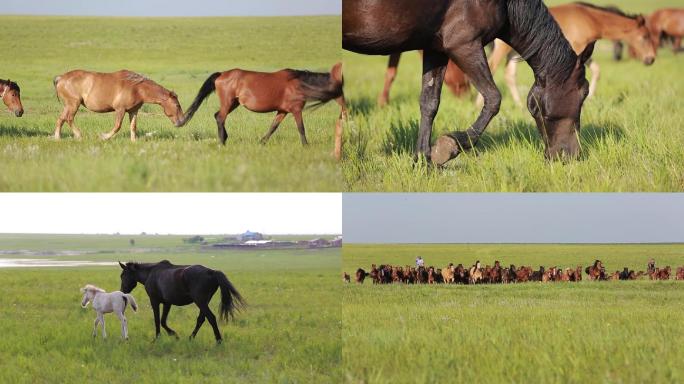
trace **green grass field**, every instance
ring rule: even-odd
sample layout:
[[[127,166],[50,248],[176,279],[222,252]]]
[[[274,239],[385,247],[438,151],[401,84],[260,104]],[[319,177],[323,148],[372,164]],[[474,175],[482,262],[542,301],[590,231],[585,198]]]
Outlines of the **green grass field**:
[[[681,309],[684,304],[684,281],[585,282],[577,283],[489,285],[465,286],[413,286],[398,285],[374,286],[368,281],[363,285],[350,284],[343,289],[342,359],[345,381],[352,383],[515,382],[544,382],[667,383],[684,381],[684,348],[680,341],[684,326]],[[561,266],[587,265],[599,257],[610,272],[626,266],[644,271],[648,259],[653,256],[659,266],[684,264],[684,244],[644,245],[364,245],[346,244],[343,251],[343,270],[352,273],[359,267],[370,269],[370,263],[413,264],[417,255],[422,255],[426,264],[441,268],[451,262],[470,265],[478,259],[488,265],[499,259],[503,264]]]
[[[328,71],[340,58],[340,16],[255,18],[113,18],[0,16],[1,78],[14,80],[20,85],[25,114],[20,119],[9,113],[0,114],[0,190],[7,191],[341,191],[343,186],[339,165],[332,156],[334,127],[340,108],[330,105],[305,112],[304,119],[310,146],[303,148],[293,119],[290,115],[265,147],[258,142],[270,125],[274,114],[256,114],[239,107],[225,122],[230,137],[226,147],[217,145],[217,130],[213,115],[218,109],[218,98],[212,94],[186,127],[176,129],[157,105],[144,105],[138,120],[138,130],[142,140],[134,144],[129,141],[127,117],[117,137],[108,142],[100,141],[99,135],[113,129],[114,114],[98,114],[81,110],[76,116],[76,123],[84,133],[84,141],[75,142],[66,124],[62,142],[49,139],[63,106],[56,99],[52,81],[55,76],[76,68],[107,72],[124,69],[136,71],[177,92],[182,106],[187,108],[209,73],[236,68],[270,71],[288,68]]]
[[[166,258],[177,264],[201,264],[224,271],[248,302],[248,307],[232,322],[219,325],[224,337],[223,345],[216,345],[210,327],[205,323],[194,342],[187,339],[194,326],[197,315],[196,306],[173,307],[167,323],[181,335],[178,341],[164,334],[153,344],[154,330],[153,316],[146,293],[140,285],[132,292],[140,306],[139,313],[127,312],[130,341],[120,341],[120,324],[114,315],[106,315],[108,339],[93,339],[90,334],[96,313],[90,308],[81,309],[79,287],[91,282],[109,291],[119,290],[119,267],[0,269],[0,334],[0,367],[2,382],[31,383],[103,382],[180,383],[274,382],[283,383],[318,382],[324,383],[337,381],[341,371],[340,309],[336,304],[340,298],[339,281],[340,249],[285,251],[271,250],[206,252],[185,244],[176,236],[154,236],[136,237],[136,247],[157,247],[162,249],[140,254],[132,253],[128,242],[129,236],[29,236],[3,235],[0,239],[0,249],[65,250],[114,250],[115,253],[56,257],[67,260],[133,260],[158,261]],[[219,303],[217,294],[210,306],[216,313]]]
[[[608,41],[599,41],[593,57],[601,66],[601,76],[595,97],[584,104],[580,137],[583,153],[580,160],[567,164],[546,162],[543,157],[543,144],[533,120],[526,108],[520,109],[514,105],[503,79],[502,67],[494,76],[503,97],[501,111],[492,121],[475,149],[452,160],[444,170],[434,170],[422,164],[414,164],[412,157],[420,119],[419,102],[421,65],[418,53],[403,54],[388,108],[378,108],[376,100],[383,86],[387,57],[365,56],[344,51],[346,95],[352,115],[348,130],[347,158],[342,167],[347,191],[434,191],[494,191],[498,192],[553,191],[684,191],[684,115],[681,111],[684,107],[684,74],[681,70],[684,56],[674,56],[669,48],[660,50],[654,66],[647,67],[635,60],[612,61],[612,44]],[[463,131],[475,121],[480,111],[474,104],[475,91],[468,97],[458,100],[445,89],[433,131],[433,141],[446,132]],[[595,3],[613,4],[630,13],[648,13],[658,8],[682,4],[673,0],[646,1],[630,0],[621,2],[599,1]],[[522,96],[526,97],[533,80],[532,71],[525,63],[518,66],[518,85]],[[545,2],[550,6],[565,2],[554,0]]]

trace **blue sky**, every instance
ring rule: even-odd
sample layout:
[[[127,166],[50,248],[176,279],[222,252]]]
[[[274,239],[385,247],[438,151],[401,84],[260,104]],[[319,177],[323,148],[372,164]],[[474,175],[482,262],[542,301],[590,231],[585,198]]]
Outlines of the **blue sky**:
[[[249,1],[235,0],[80,0],[0,0],[0,14],[71,15],[104,16],[277,16],[341,14],[341,0],[255,0]]]
[[[596,194],[590,193],[568,194],[372,194],[343,194],[343,231],[346,243],[601,243],[684,242],[684,194]]]

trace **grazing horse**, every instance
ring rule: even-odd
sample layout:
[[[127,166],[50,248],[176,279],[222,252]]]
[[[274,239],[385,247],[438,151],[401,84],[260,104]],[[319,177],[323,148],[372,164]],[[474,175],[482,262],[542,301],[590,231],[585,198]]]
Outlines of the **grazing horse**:
[[[345,283],[349,283],[351,282],[351,278],[349,274],[345,272],[343,272],[343,282]]]
[[[684,8],[670,8],[668,9],[660,9],[656,11],[649,16],[647,21],[648,27],[651,33],[651,37],[656,48],[660,48],[661,37],[668,36],[674,38],[673,47],[673,52],[678,53],[681,48],[681,41],[684,36]]]
[[[240,310],[245,304],[242,297],[223,272],[210,269],[201,265],[173,265],[167,259],[157,263],[145,263],[129,262],[125,264],[119,263],[122,270],[121,277],[121,292],[130,293],[138,283],[143,284],[149,297],[154,315],[155,325],[155,338],[159,337],[161,325],[169,335],[176,336],[176,332],[167,325],[166,320],[172,305],[183,306],[193,303],[197,305],[200,311],[195,327],[190,337],[194,338],[205,320],[208,320],[213,329],[216,342],[221,343],[222,337],[217,324],[215,314],[209,309],[209,304],[216,291],[220,289],[221,293],[220,314],[221,319],[233,318],[236,310]],[[163,304],[163,311],[160,319],[159,306]]]
[[[355,274],[355,282],[359,284],[363,284],[364,281],[367,276],[369,276],[369,273],[365,272],[365,270],[361,268],[358,268]]]
[[[102,139],[106,140],[112,137],[120,130],[125,114],[128,113],[130,121],[130,135],[131,141],[136,141],[137,113],[144,103],[149,103],[161,105],[165,114],[176,126],[181,121],[183,113],[176,94],[142,75],[126,70],[109,73],[92,72],[81,70],[74,70],[54,78],[53,84],[56,90],[57,98],[63,103],[64,108],[57,121],[54,134],[56,140],[60,140],[62,127],[65,122],[71,127],[75,139],[81,139],[81,132],[74,122],[74,117],[81,105],[94,112],[100,113],[115,112],[115,126],[109,133],[100,135]]]
[[[21,102],[20,95],[20,89],[17,83],[12,81],[8,79],[9,80],[0,80],[0,98],[2,98],[3,103],[7,106],[8,110],[14,113],[16,117],[21,117],[24,112],[23,106]]]
[[[450,90],[454,96],[461,97],[465,95],[470,88],[470,84],[467,78],[463,72],[451,59],[448,63],[444,79],[444,83]],[[398,53],[390,55],[386,72],[384,88],[378,98],[378,105],[382,107],[388,104],[390,99],[390,91],[397,74],[401,53]]]
[[[128,333],[127,320],[124,314],[128,302],[136,313],[138,308],[136,301],[132,295],[123,293],[119,291],[108,293],[104,290],[93,285],[88,284],[79,290],[83,293],[81,305],[84,309],[90,303],[92,303],[92,307],[97,313],[92,334],[93,338],[97,336],[97,327],[100,322],[102,326],[102,336],[106,339],[106,332],[104,314],[115,312],[121,323],[121,331],[123,339],[128,340]]]
[[[535,81],[528,98],[528,106],[544,139],[546,158],[575,157],[579,154],[578,134],[581,108],[588,91],[584,65],[594,51],[591,43],[578,57],[541,0],[503,0],[499,1],[435,0],[429,2],[414,0],[344,0],[343,5],[342,28],[344,49],[364,54],[385,55],[412,50],[423,49],[423,75],[420,101],[421,119],[415,153],[440,166],[475,145],[492,119],[499,111],[501,95],[493,80],[483,47],[497,37],[510,44],[528,61],[535,74]],[[464,132],[454,132],[441,136],[431,148],[431,134],[434,119],[438,110],[444,76],[449,58],[453,60],[485,98],[483,109],[474,124]]]
[[[251,111],[259,113],[277,112],[275,118],[270,128],[261,141],[266,143],[288,113],[292,114],[298,128],[302,145],[308,145],[302,114],[307,102],[312,101],[318,106],[334,99],[342,108],[336,125],[334,154],[337,159],[341,159],[343,119],[346,115],[346,107],[343,91],[342,63],[337,63],[328,74],[289,69],[282,70],[272,73],[255,72],[238,69],[214,73],[204,82],[192,104],[187,110],[179,126],[183,126],[189,121],[205,99],[215,90],[219,98],[221,109],[214,115],[218,128],[218,136],[221,143],[225,144],[228,136],[225,127],[225,121],[228,115],[240,105]]]
[[[633,16],[628,15],[614,7],[601,7],[590,4],[577,2],[549,8],[550,13],[558,23],[563,33],[576,53],[580,54],[589,45],[598,39],[617,39],[625,41],[645,65],[651,65],[655,61],[656,51],[646,24],[645,18],[641,15]],[[507,63],[505,79],[512,96],[516,105],[522,105],[521,98],[517,88],[516,77],[517,60],[512,59]],[[495,72],[501,60],[506,57],[512,58],[510,46],[497,40],[489,62],[492,72]],[[600,66],[594,60],[588,65],[592,73],[588,97],[592,96],[595,92],[600,73]]]

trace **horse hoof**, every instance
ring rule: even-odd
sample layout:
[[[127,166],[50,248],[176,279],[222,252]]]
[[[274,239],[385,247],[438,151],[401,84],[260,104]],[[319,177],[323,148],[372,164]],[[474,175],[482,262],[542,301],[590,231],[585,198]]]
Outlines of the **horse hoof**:
[[[460,151],[458,144],[455,139],[447,135],[442,135],[444,136],[439,137],[431,149],[431,160],[434,164],[438,166],[442,166],[450,160],[457,156]]]
[[[217,346],[218,345],[222,344],[223,340],[221,339],[217,339],[216,342]]]

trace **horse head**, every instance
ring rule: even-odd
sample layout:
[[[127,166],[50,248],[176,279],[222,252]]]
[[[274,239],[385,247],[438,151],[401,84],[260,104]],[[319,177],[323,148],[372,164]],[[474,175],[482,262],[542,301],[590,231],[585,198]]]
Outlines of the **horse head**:
[[[124,293],[129,293],[136,287],[137,283],[137,272],[138,264],[129,262],[125,264],[119,263],[122,270],[120,277],[121,279],[121,288],[120,290]]]
[[[21,102],[20,95],[20,89],[17,83],[12,82],[9,78],[6,82],[2,81],[0,84],[0,98],[2,98],[3,102],[7,107],[11,111],[18,117],[22,116],[24,112],[23,106]]]

